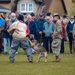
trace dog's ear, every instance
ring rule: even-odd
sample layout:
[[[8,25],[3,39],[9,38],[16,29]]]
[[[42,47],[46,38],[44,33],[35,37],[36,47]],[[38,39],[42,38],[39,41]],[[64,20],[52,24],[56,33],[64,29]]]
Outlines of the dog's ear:
[[[33,48],[37,43],[37,40],[29,40],[30,43]]]
[[[35,42],[37,43],[37,40],[34,39],[30,41]]]
[[[32,33],[30,36],[30,40],[34,40],[34,35]]]

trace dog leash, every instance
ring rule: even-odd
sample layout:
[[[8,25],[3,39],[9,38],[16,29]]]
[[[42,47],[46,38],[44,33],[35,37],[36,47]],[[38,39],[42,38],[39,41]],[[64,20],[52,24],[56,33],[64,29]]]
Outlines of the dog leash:
[[[42,42],[42,33],[40,36],[40,45]]]

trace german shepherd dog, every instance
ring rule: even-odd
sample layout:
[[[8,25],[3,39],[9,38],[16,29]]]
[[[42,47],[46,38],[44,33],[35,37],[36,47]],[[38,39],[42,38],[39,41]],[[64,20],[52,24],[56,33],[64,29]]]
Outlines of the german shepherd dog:
[[[30,40],[29,38],[29,41],[31,45],[31,47],[33,47],[35,51],[37,51],[39,55],[38,57],[38,61],[36,62],[40,62],[40,59],[43,57],[45,57],[45,62],[47,62],[48,56],[48,54],[46,50],[43,46],[43,44],[38,44],[36,40]]]

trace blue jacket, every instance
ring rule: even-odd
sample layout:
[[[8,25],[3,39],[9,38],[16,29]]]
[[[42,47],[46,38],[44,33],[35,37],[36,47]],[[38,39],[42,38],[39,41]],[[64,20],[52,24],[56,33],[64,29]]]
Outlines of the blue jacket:
[[[0,28],[2,28],[5,22],[4,19],[0,18]]]
[[[36,24],[37,24],[38,29],[41,31],[43,31],[43,26],[46,21],[45,19],[42,20],[38,19]]]
[[[32,21],[28,24],[27,20],[26,23],[30,31],[30,34],[34,34],[39,32],[39,30],[36,25],[34,21]]]
[[[54,23],[52,21],[49,23],[45,22],[43,28],[43,32],[45,35],[45,37],[53,37],[51,35],[53,34],[50,34],[54,32]]]
[[[68,35],[70,35],[70,33],[72,33],[75,22],[72,24],[71,24],[70,20],[69,23],[67,25],[66,30]]]

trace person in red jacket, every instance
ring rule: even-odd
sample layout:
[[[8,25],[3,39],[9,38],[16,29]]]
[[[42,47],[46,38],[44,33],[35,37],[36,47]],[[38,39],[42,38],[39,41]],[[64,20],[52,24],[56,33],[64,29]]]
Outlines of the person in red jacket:
[[[62,24],[62,39],[60,52],[63,53],[64,53],[64,46],[65,34],[65,30],[66,32],[65,27],[65,23],[62,21],[61,20]]]

